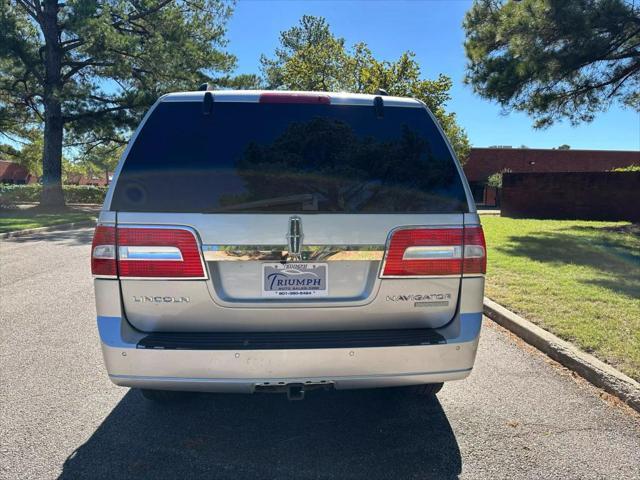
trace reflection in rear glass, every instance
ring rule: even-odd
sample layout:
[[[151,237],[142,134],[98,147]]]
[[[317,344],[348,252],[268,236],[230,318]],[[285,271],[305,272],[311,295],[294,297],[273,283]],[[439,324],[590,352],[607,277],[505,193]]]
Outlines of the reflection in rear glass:
[[[126,160],[115,189],[112,208],[123,211],[202,212],[322,212],[353,213],[458,212],[466,210],[466,199],[460,178],[444,139],[425,110],[421,108],[385,107],[383,119],[376,117],[373,107],[359,106],[295,104],[215,103],[212,115],[203,115],[200,102],[169,102],[159,104],[142,129]]]

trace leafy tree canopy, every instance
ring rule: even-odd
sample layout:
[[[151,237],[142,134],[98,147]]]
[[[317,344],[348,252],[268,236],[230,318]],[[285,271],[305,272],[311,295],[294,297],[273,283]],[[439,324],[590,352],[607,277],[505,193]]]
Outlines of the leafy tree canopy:
[[[304,15],[298,25],[280,33],[280,43],[272,59],[263,54],[261,61],[265,84],[270,89],[316,90],[325,91],[345,91],[374,94],[379,87],[385,90],[391,95],[406,96],[417,98],[425,102],[440,122],[459,158],[464,162],[470,147],[466,133],[457,123],[455,114],[446,111],[446,103],[450,98],[451,78],[441,74],[434,80],[424,79],[413,52],[407,51],[395,61],[381,61],[375,58],[366,43],[357,43],[350,48],[345,45],[345,40],[335,36],[324,18]]]
[[[523,0],[519,1],[489,0],[476,0],[465,19],[466,40],[465,45],[468,62],[466,79],[480,96],[498,101],[506,110],[524,111],[534,118],[536,127],[545,127],[565,117],[573,124],[592,121],[596,113],[606,110],[614,102],[640,111],[640,7],[627,0]]]
[[[52,204],[62,203],[62,195],[60,186],[62,149],[67,148],[78,155],[117,148],[139,122],[142,114],[159,96],[169,91],[195,89],[199,83],[206,81],[219,85],[255,84],[256,76],[230,77],[236,59],[226,51],[225,26],[231,12],[231,6],[226,0],[142,0],[68,0],[63,3],[56,0],[0,0],[0,132],[14,141],[43,124],[44,200]]]

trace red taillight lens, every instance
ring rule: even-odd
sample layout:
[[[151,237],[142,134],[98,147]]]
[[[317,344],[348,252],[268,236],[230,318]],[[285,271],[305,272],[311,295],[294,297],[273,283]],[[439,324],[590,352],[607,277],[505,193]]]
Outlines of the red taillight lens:
[[[259,103],[286,103],[309,104],[330,104],[330,97],[325,95],[321,95],[309,93],[296,93],[274,92],[260,94]]]
[[[120,277],[177,278],[206,278],[197,241],[194,232],[183,228],[131,228],[98,226],[95,230],[92,248],[92,274],[98,276]]]
[[[466,274],[474,273],[485,274],[486,270],[487,257],[486,256],[486,243],[481,225],[476,227],[466,227],[464,237],[464,259],[463,272]]]
[[[486,247],[483,232],[481,226],[464,228],[430,228],[401,229],[393,233],[388,247],[384,269],[383,276],[398,276],[402,277],[417,276],[459,275],[463,274],[484,274],[486,270]]]
[[[205,275],[199,249],[194,233],[189,230],[174,228],[118,228],[117,236],[118,240],[118,262],[119,276],[124,277],[205,278]]]
[[[95,229],[92,245],[91,267],[93,275],[102,276],[117,276],[116,262],[115,227],[98,225]]]
[[[383,276],[420,276],[443,275],[459,275],[462,271],[462,253],[463,229],[459,228],[433,229],[423,228],[419,229],[404,229],[394,232],[391,238],[387,253]]]

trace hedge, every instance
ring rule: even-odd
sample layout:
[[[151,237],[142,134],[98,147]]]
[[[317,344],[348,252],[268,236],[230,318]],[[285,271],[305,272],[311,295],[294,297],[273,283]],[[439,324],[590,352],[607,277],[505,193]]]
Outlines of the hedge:
[[[0,206],[9,206],[22,203],[39,202],[42,189],[42,185],[38,184],[29,184],[27,185],[0,185]],[[91,186],[63,185],[63,192],[67,203],[87,203],[102,204],[106,195],[107,187]]]

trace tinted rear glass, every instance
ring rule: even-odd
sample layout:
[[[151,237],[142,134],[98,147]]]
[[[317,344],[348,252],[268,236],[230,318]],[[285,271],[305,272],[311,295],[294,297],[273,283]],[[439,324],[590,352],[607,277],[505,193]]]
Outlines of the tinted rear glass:
[[[384,117],[378,118],[373,107],[305,104],[214,103],[212,113],[204,116],[201,102],[165,102],[158,105],[142,129],[125,162],[116,185],[112,205],[113,210],[147,212],[320,212],[357,213],[458,212],[468,210],[461,180],[444,140],[426,111],[421,108],[384,107]]]

